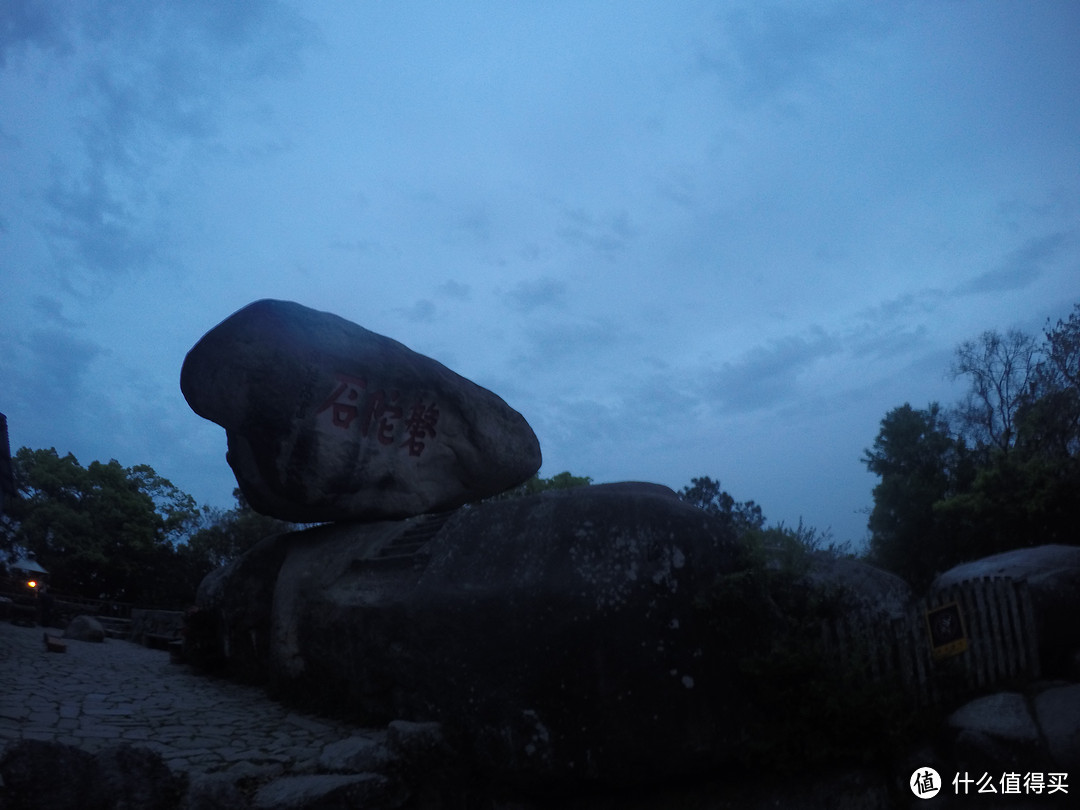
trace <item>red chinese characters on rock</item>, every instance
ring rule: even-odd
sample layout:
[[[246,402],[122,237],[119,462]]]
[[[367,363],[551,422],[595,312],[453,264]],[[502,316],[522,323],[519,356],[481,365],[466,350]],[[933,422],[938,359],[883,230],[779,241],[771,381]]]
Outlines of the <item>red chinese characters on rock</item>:
[[[406,424],[406,431],[409,438],[399,447],[408,447],[409,455],[420,456],[426,446],[422,440],[430,436],[435,438],[436,432],[435,427],[439,417],[439,412],[436,402],[425,406],[422,400],[414,405]]]
[[[333,427],[343,430],[350,430],[355,422],[359,422],[360,434],[366,438],[372,435],[381,445],[390,446],[396,443],[400,432],[406,436],[405,440],[397,444],[397,449],[407,448],[409,456],[420,457],[426,446],[424,439],[436,437],[436,426],[440,415],[437,403],[419,400],[413,404],[406,418],[399,391],[382,389],[369,392],[366,378],[337,374],[338,384],[316,411],[316,415],[329,411]]]
[[[364,414],[360,433],[366,438],[369,434],[369,428],[375,423],[376,437],[380,444],[389,445],[394,444],[394,434],[398,422],[402,416],[402,409],[398,402],[400,395],[399,391],[391,390],[388,398],[386,391],[379,389],[372,394]]]
[[[332,425],[347,430],[359,415],[359,407],[353,403],[359,400],[362,391],[366,390],[367,384],[366,379],[337,374],[339,385],[322,404],[316,412],[317,415],[332,407]]]

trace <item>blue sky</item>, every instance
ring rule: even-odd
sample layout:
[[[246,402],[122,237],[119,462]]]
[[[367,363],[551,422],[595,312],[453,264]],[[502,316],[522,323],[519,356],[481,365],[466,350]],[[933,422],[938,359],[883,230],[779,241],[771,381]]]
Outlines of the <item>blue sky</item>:
[[[411,3],[117,0],[71,4],[9,0],[0,13],[0,410],[8,415],[12,447],[55,447],[80,459],[149,464],[205,505],[232,506],[223,430],[188,410],[177,384],[184,354],[204,332],[253,299],[283,298],[335,313],[401,341],[498,393],[529,420],[541,441],[545,476],[568,470],[600,482],[637,479],[680,487],[708,474],[738,499],[756,499],[769,519],[831,529],[836,541],[862,542],[874,479],[859,461],[889,409],[905,403],[956,402],[964,388],[947,374],[955,345],[988,329],[1039,331],[1080,299],[1080,6],[1072,2],[700,2]]]

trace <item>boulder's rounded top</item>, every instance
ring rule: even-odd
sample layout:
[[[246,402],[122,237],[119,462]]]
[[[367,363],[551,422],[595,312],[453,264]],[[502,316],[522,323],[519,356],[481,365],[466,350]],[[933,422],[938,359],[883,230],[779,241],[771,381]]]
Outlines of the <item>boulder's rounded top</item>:
[[[289,301],[262,299],[245,306],[205,334],[187,354],[181,370],[180,389],[194,412],[226,428],[229,460],[245,498],[257,512],[295,522],[390,519],[449,509],[508,490],[532,476],[541,465],[539,442],[524,417],[491,392],[395,340],[370,331],[343,318]]]
[[[1063,572],[1072,572],[1080,574],[1080,547],[1051,544],[1012,550],[955,566],[942,574],[934,581],[931,590],[941,589],[961,582],[990,577],[1007,577],[1015,579],[1028,579]]]
[[[819,553],[813,556],[808,574],[809,581],[821,585],[832,585],[841,587],[854,599],[858,608],[865,611],[881,612],[897,619],[906,615],[914,598],[912,590],[906,581],[896,575],[859,560]]]
[[[586,492],[594,496],[603,497],[607,496],[630,497],[638,496],[645,497],[663,497],[679,500],[677,493],[665,485],[650,482],[632,481],[604,483],[564,489],[549,490],[540,494],[550,496],[561,497]]]

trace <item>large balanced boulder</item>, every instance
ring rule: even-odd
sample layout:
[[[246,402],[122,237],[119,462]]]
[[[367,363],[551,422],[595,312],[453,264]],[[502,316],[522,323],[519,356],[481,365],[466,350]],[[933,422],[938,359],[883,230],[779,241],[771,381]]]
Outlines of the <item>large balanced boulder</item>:
[[[228,459],[246,500],[259,512],[293,522],[393,519],[448,509],[510,489],[533,475],[541,465],[540,445],[525,419],[498,396],[398,342],[333,315],[285,301],[261,300],[241,309],[206,334],[189,352],[181,370],[181,389],[193,411],[227,429]]]
[[[1080,649],[1080,622],[1075,621],[1080,612],[1080,546],[1044,545],[1009,551],[958,565],[942,574],[934,581],[931,590],[935,591],[955,584],[986,578],[1003,577],[1027,582],[1033,606],[1043,674],[1047,676],[1075,676],[1075,659]]]
[[[611,484],[473,505],[448,515],[370,524],[334,524],[268,539],[230,569],[213,577],[199,593],[201,607],[219,614],[224,646],[242,671],[264,671],[277,692],[372,723],[398,719],[442,722],[450,745],[491,778],[550,787],[582,779],[621,784],[661,781],[710,770],[730,760],[744,742],[748,705],[736,686],[740,649],[716,642],[716,621],[739,623],[763,604],[736,605],[739,615],[716,617],[706,609],[718,578],[743,570],[743,550],[723,520],[679,500],[669,488],[651,484]],[[253,609],[250,595],[272,593],[272,602]]]

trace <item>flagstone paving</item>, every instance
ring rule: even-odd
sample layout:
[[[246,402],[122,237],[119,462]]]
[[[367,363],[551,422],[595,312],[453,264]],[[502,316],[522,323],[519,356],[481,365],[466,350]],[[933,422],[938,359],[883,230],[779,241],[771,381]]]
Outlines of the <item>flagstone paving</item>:
[[[173,770],[208,773],[230,769],[244,762],[257,766],[276,766],[293,773],[314,772],[324,747],[361,735],[376,737],[380,732],[298,712],[269,699],[260,689],[200,675],[186,665],[172,663],[169,653],[114,639],[99,643],[67,640],[66,653],[46,652],[42,628],[27,628],[0,621],[0,750],[21,739],[54,740],[92,751],[121,742],[157,750]]]

